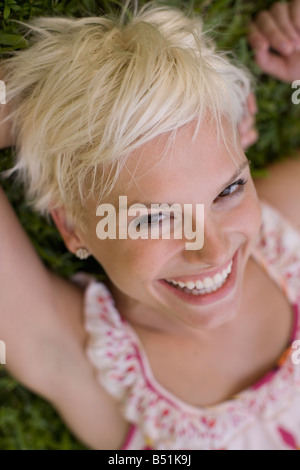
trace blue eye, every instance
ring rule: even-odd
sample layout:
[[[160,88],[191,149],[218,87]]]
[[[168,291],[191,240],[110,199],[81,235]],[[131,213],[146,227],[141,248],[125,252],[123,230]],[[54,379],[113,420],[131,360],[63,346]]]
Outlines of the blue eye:
[[[142,217],[137,220],[137,227],[143,227],[150,226],[154,224],[156,224],[162,221],[163,220],[162,217],[164,218],[167,216],[161,212],[154,214],[149,214],[146,216]]]
[[[224,190],[220,193],[218,197],[223,198],[238,193],[243,190],[243,186],[247,183],[247,180],[245,179],[240,179],[238,180],[229,186]]]
[[[138,221],[137,226],[148,226],[155,223],[159,222],[159,217],[162,216],[162,213],[159,213],[155,214],[149,214],[146,216],[139,218]]]

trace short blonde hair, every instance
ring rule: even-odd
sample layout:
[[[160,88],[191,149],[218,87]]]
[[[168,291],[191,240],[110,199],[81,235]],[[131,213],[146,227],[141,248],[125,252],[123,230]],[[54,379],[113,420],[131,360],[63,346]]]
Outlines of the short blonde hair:
[[[178,9],[150,3],[137,10],[126,20],[126,15],[79,18],[43,17],[34,19],[26,27],[29,47],[4,61],[2,66],[7,88],[7,99],[13,102],[13,129],[17,143],[17,160],[13,171],[17,171],[25,186],[27,195],[37,210],[44,214],[57,207],[64,206],[69,219],[82,225],[86,198],[95,193],[99,201],[114,187],[120,171],[130,152],[159,135],[176,129],[196,119],[198,130],[207,109],[219,124],[225,115],[235,128],[244,113],[250,86],[249,75],[243,69],[232,64],[225,53],[217,52],[202,27],[200,17],[188,17]],[[111,169],[110,178],[105,179],[98,170],[108,163]]]

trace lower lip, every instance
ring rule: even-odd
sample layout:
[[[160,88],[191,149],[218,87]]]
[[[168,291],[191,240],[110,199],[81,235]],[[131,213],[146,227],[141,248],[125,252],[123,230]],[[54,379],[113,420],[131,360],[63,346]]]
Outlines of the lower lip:
[[[177,297],[190,304],[199,305],[204,305],[219,301],[220,300],[230,294],[234,287],[236,283],[237,273],[238,255],[238,251],[234,254],[233,259],[232,269],[225,282],[220,288],[213,292],[205,294],[201,294],[197,295],[189,294],[174,287],[163,279],[159,280],[169,291],[177,296]]]

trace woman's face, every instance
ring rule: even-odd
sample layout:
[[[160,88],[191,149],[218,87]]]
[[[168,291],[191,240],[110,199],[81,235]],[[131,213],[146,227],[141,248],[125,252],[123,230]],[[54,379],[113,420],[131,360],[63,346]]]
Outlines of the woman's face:
[[[126,195],[128,208],[133,203],[153,204],[158,203],[179,203],[183,208],[185,204],[204,204],[204,244],[201,249],[186,250],[186,238],[178,239],[150,239],[112,239],[100,240],[95,233],[100,218],[93,215],[88,227],[88,236],[82,237],[85,245],[104,268],[110,280],[110,285],[118,310],[131,322],[150,327],[171,331],[185,327],[200,329],[210,329],[227,322],[237,314],[242,296],[243,280],[246,263],[257,238],[261,220],[260,208],[246,158],[242,149],[235,153],[235,163],[221,138],[217,140],[217,129],[213,126],[203,125],[193,143],[192,138],[195,126],[193,122],[179,129],[172,147],[162,154],[168,135],[163,135],[144,145],[131,154],[119,177],[118,184],[105,202],[113,203],[117,209],[119,195]],[[141,217],[127,217],[129,223]],[[158,224],[159,218],[154,219],[154,224]]]

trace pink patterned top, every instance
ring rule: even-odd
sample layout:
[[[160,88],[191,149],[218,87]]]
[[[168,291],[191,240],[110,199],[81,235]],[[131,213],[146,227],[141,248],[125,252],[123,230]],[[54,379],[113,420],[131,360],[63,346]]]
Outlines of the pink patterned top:
[[[116,309],[111,294],[103,283],[91,280],[85,292],[85,313],[86,329],[90,335],[86,353],[95,367],[99,382],[119,403],[123,415],[132,425],[123,449],[187,450],[192,449],[211,450],[215,449],[238,450],[288,450],[300,448],[300,367],[295,360],[299,345],[293,341],[300,339],[300,321],[298,313],[300,302],[300,235],[277,211],[262,201],[262,225],[260,235],[253,255],[287,296],[294,314],[294,327],[290,344],[285,353],[280,359],[276,368],[272,370],[256,384],[240,393],[233,398],[215,406],[201,408],[187,404],[162,387],[154,378],[148,361],[140,341],[132,328],[120,315]]]

